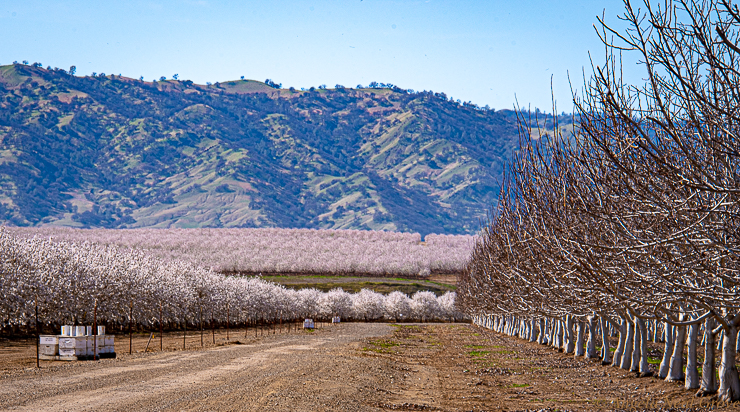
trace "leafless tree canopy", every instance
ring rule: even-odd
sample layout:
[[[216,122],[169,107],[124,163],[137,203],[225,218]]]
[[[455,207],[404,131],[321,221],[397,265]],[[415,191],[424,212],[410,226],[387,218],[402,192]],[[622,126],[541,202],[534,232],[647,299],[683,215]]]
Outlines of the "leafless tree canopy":
[[[580,95],[574,95],[577,129],[567,135],[556,125],[555,132],[536,140],[523,118],[521,151],[510,166],[498,206],[484,229],[459,288],[458,304],[481,321],[503,331],[513,323],[529,336],[548,333],[556,345],[560,328],[564,343],[577,338],[571,328],[587,321],[592,338],[598,328],[619,331],[621,343],[614,355],[614,365],[647,373],[646,339],[661,332],[667,354],[659,374],[669,380],[685,379],[687,388],[706,394],[717,392],[721,400],[740,400],[740,383],[734,361],[740,320],[739,232],[740,180],[739,156],[740,108],[740,10],[730,1],[666,1],[635,4],[625,0],[625,13],[619,17],[629,28],[619,31],[600,18],[597,30],[606,47],[605,61],[592,64],[593,74]],[[696,376],[696,339],[701,328],[708,349],[718,332],[723,336],[718,385],[715,381],[714,352],[704,367],[701,383]],[[627,84],[622,75],[622,56],[638,56],[645,84]],[[685,338],[689,347],[685,376],[681,365]],[[574,342],[576,355],[583,343]]]

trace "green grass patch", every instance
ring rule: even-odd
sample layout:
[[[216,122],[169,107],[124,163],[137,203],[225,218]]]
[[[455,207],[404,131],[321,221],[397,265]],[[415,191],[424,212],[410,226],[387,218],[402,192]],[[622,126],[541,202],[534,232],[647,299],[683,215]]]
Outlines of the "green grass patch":
[[[388,348],[396,346],[399,346],[399,343],[387,340],[378,340],[372,341],[372,339],[369,343],[375,346],[381,347],[384,348]]]
[[[470,354],[468,355],[475,357],[484,357],[490,353],[490,351],[471,351],[467,353]]]
[[[494,353],[499,354],[515,354],[518,352],[511,350],[500,350],[498,351],[494,351]]]
[[[648,363],[651,364],[660,364],[662,360],[659,358],[652,357],[648,357]]]
[[[421,332],[421,330],[419,326],[415,325],[407,325],[397,324],[394,323],[389,325],[395,327],[400,330],[404,330],[410,332]]]
[[[513,384],[512,387],[515,388],[527,387],[531,385],[524,383],[526,384]]]
[[[477,349],[483,349],[487,347],[484,345],[467,345],[464,347],[468,348]]]

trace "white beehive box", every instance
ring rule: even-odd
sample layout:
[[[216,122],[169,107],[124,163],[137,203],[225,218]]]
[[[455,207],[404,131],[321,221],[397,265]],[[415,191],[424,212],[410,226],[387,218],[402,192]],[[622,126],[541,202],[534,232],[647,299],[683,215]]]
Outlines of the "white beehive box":
[[[100,335],[96,336],[92,336],[88,337],[88,355],[92,356],[96,354],[107,353],[105,350],[105,337]],[[95,343],[98,346],[96,351],[94,347]]]
[[[61,331],[62,335],[42,335],[38,338],[40,347],[39,354],[40,359],[49,360],[60,360],[67,361],[92,359],[96,353],[100,358],[115,358],[114,335],[105,335],[105,326],[98,326],[97,331],[99,335],[90,335],[94,328],[90,326],[74,326],[64,325]]]
[[[84,354],[87,348],[87,337],[83,336],[76,336],[72,337],[59,337],[59,349],[73,349],[77,350],[80,354]]]
[[[59,351],[58,345],[46,344],[40,344],[39,349],[39,353],[40,355],[49,356],[57,356],[58,354],[58,349]]]
[[[76,349],[72,348],[71,349],[67,348],[59,348],[58,353],[60,357],[64,358],[66,358],[74,357],[76,361],[76,357],[80,355]]]
[[[39,343],[43,345],[58,345],[58,337],[53,335],[41,335],[40,337],[40,341]]]
[[[305,319],[304,321],[303,328],[306,329],[314,329],[315,326],[314,323],[313,319]]]
[[[87,339],[87,345],[88,349],[92,350],[95,344],[99,348],[103,346],[104,346],[104,337],[100,336],[88,336]]]

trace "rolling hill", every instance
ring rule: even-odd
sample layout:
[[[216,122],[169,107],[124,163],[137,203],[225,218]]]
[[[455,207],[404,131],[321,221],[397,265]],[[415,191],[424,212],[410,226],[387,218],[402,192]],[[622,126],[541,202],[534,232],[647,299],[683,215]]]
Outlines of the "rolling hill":
[[[261,81],[243,80],[201,85],[188,81],[170,80],[147,82],[115,75],[74,76],[62,70],[17,64],[0,66],[0,221],[17,226],[59,225],[77,227],[131,228],[138,227],[275,227],[391,230],[454,234],[475,233],[490,206],[495,203],[504,162],[516,147],[518,141],[515,112],[486,110],[449,100],[443,93],[412,92],[395,87],[313,89],[308,90],[278,89]]]

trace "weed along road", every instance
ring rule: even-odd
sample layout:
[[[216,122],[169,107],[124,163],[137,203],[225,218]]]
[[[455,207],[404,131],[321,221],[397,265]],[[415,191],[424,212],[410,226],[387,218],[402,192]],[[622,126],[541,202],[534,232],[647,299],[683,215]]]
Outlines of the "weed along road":
[[[679,385],[653,378],[638,378],[626,371],[558,352],[549,347],[502,335],[468,324],[433,323],[421,324],[343,323],[338,325],[325,325],[312,332],[300,330],[245,339],[238,335],[239,343],[200,349],[178,350],[150,353],[121,354],[119,358],[99,361],[61,362],[43,362],[40,370],[7,362],[0,371],[0,410],[27,411],[363,411],[412,410],[442,411],[609,410],[615,402],[649,400],[656,405],[690,405],[697,400]],[[194,335],[192,344],[199,344],[199,337]],[[137,343],[143,349],[145,341]]]

